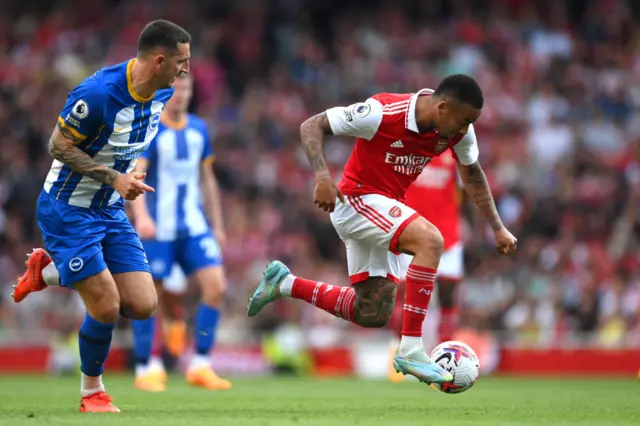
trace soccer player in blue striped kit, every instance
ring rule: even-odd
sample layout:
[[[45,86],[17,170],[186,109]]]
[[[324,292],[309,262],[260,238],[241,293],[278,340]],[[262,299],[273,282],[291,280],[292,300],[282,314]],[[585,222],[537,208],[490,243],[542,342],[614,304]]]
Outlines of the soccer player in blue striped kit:
[[[114,328],[119,315],[142,320],[152,316],[157,306],[157,297],[148,261],[139,238],[125,214],[123,198],[131,201],[146,192],[154,192],[153,188],[143,183],[144,173],[134,172],[137,157],[147,149],[158,131],[162,109],[173,94],[173,84],[180,75],[189,73],[190,35],[176,24],[158,19],[146,25],[139,36],[137,56],[129,61],[99,70],[79,84],[69,95],[49,142],[49,151],[54,160],[37,203],[37,220],[42,233],[45,250],[36,248],[27,261],[27,271],[18,281],[13,296],[15,302],[21,302],[30,292],[42,290],[48,285],[59,285],[77,290],[88,311],[79,332],[79,347],[81,362],[81,412],[118,412],[102,382],[103,365],[108,355]]]
[[[214,343],[221,305],[226,287],[219,244],[224,242],[223,220],[218,186],[212,167],[214,156],[206,123],[196,116],[187,112],[192,95],[192,81],[189,75],[179,77],[174,86],[174,94],[163,112],[159,132],[136,166],[138,171],[147,173],[147,182],[156,189],[155,193],[145,194],[131,203],[135,226],[148,257],[153,277],[159,290],[170,275],[176,263],[191,282],[195,282],[201,289],[202,299],[195,316],[194,333],[195,353],[186,372],[186,379],[189,384],[212,390],[225,390],[231,387],[230,382],[219,377],[212,368],[209,355]],[[166,374],[160,361],[151,359],[153,337],[157,319],[153,318],[133,322],[136,369],[135,387],[148,391],[164,391],[166,384]]]

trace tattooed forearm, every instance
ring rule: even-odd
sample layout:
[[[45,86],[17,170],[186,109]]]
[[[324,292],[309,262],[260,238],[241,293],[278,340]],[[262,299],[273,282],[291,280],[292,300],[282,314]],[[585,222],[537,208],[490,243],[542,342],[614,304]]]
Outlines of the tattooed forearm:
[[[316,174],[316,177],[329,177],[329,173],[324,154],[324,135],[331,134],[331,128],[326,113],[321,113],[310,118],[303,122],[300,129],[302,143],[306,154]]]
[[[394,282],[382,277],[373,277],[353,286],[356,293],[356,300],[354,308],[355,323],[363,327],[383,327],[388,323],[393,313],[397,290],[397,286]]]
[[[465,190],[469,195],[489,222],[493,230],[496,231],[504,227],[497,210],[490,188],[483,170],[478,161],[469,166],[461,166],[460,169]]]
[[[103,165],[98,164],[87,154],[73,144],[80,142],[72,133],[58,125],[57,128],[58,132],[54,132],[49,141],[49,152],[53,158],[67,165],[77,172],[107,185],[111,185],[115,179],[120,173],[115,170]]]

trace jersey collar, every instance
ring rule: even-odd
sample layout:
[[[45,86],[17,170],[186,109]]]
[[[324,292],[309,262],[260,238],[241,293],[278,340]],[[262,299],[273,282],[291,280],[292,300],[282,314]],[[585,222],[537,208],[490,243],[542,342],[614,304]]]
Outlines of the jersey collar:
[[[128,62],[126,71],[127,85],[128,91],[131,97],[136,101],[142,103],[152,100],[155,95],[155,91],[149,98],[144,98],[137,94],[133,88],[132,75],[131,73],[133,65],[137,59],[133,58]]]
[[[410,97],[405,118],[405,125],[407,129],[412,131],[419,134],[415,113],[417,100],[421,95],[431,94],[435,91],[433,89],[423,88],[414,94]]]

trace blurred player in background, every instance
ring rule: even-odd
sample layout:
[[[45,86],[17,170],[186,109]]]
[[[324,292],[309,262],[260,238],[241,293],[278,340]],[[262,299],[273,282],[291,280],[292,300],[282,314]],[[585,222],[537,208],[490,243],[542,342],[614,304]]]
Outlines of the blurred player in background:
[[[214,158],[206,122],[187,112],[192,95],[192,78],[185,74],[174,83],[174,94],[163,112],[157,136],[137,164],[138,172],[147,173],[147,180],[157,191],[137,199],[131,205],[135,226],[147,254],[154,280],[159,287],[170,274],[175,262],[179,265],[185,275],[198,284],[202,292],[202,299],[196,314],[194,333],[195,354],[186,373],[186,380],[192,385],[216,390],[230,388],[231,384],[217,375],[211,367],[209,354],[213,346],[226,284],[223,270],[219,243],[225,242],[219,190],[212,166]],[[164,391],[166,376],[162,363],[151,359],[156,317],[133,322],[136,374],[135,385],[140,389],[151,391]]]
[[[125,213],[123,198],[132,201],[146,192],[153,192],[153,188],[143,183],[144,173],[134,172],[137,157],[147,149],[157,132],[162,110],[173,93],[172,87],[177,78],[189,71],[190,35],[182,28],[168,21],[159,20],[148,23],[139,36],[137,57],[126,62],[100,70],[80,83],[69,95],[49,142],[49,152],[55,159],[37,203],[37,218],[46,251],[36,248],[27,261],[27,271],[19,280],[13,295],[15,302],[21,302],[30,292],[42,290],[48,285],[59,285],[77,290],[85,304],[87,313],[79,332],[79,349],[81,361],[81,412],[118,412],[102,383],[103,366],[109,352],[113,331],[119,314],[136,319],[150,318],[156,309],[157,297],[146,256],[140,241]]]
[[[460,233],[460,194],[458,173],[455,159],[449,150],[435,158],[408,189],[406,195],[406,203],[438,228],[444,238],[444,252],[441,258],[436,279],[438,297],[441,313],[438,330],[439,342],[452,340],[458,324],[457,291],[458,285],[463,276],[463,246]],[[411,262],[411,256],[403,254],[401,260],[403,266],[402,271],[407,270]]]
[[[439,343],[446,341],[453,340],[458,325],[457,288],[463,274],[463,248],[460,232],[460,193],[458,173],[456,161],[451,151],[446,151],[442,155],[435,157],[413,183],[408,188],[406,194],[406,204],[417,212],[438,228],[444,238],[444,252],[441,257],[436,278],[436,285],[440,310],[440,316],[438,328],[438,335]],[[401,335],[402,303],[396,302],[396,313],[394,319],[394,331]],[[411,255],[401,254],[401,277],[403,282],[412,259]],[[391,369],[389,378],[393,381],[401,381],[404,376]],[[404,290],[402,281],[399,293]]]
[[[346,246],[348,266],[352,287],[335,287],[325,283],[295,277],[284,264],[276,260],[267,266],[263,279],[248,303],[248,316],[254,316],[267,304],[283,296],[302,299],[332,314],[364,327],[385,327],[393,312],[400,273],[400,253],[414,255],[407,273],[401,343],[394,359],[394,369],[404,374],[410,374],[427,383],[447,383],[453,376],[426,356],[422,340],[422,326],[433,290],[437,271],[444,248],[444,240],[438,229],[405,203],[405,191],[434,158],[451,149],[458,164],[464,186],[490,223],[495,233],[496,248],[503,254],[511,253],[516,247],[516,239],[504,226],[499,216],[486,178],[478,160],[478,147],[472,124],[479,118],[484,102],[481,89],[472,78],[461,74],[444,78],[436,90],[425,89],[413,94],[379,94],[352,106],[332,108],[305,121],[301,127],[302,142],[316,175],[314,201],[318,207],[331,213],[331,222]],[[357,137],[356,144],[337,187],[332,180],[324,157],[323,138],[331,134]]]

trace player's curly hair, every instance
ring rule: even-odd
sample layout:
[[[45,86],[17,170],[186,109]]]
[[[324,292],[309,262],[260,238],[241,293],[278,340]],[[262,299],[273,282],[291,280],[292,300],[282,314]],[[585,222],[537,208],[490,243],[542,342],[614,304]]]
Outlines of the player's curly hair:
[[[138,43],[138,51],[143,52],[147,52],[157,47],[161,47],[172,53],[178,53],[178,44],[190,43],[191,37],[187,31],[178,25],[167,20],[159,19],[150,22],[144,27],[139,36]]]
[[[438,86],[433,95],[443,97],[451,97],[463,103],[467,103],[478,109],[482,109],[484,100],[482,91],[478,84],[473,78],[466,75],[458,74],[446,77]]]

